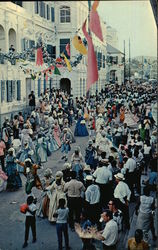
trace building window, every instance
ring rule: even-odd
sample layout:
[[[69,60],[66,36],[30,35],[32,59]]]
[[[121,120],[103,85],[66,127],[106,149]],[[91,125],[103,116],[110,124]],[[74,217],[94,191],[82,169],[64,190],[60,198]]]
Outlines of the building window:
[[[52,89],[53,81],[50,77],[49,84],[49,89],[51,90]]]
[[[64,53],[69,60],[70,58],[71,57],[67,54],[66,49],[66,45],[69,44],[70,44],[70,39],[60,39],[60,53],[64,52]]]
[[[19,80],[17,80],[17,101],[20,101],[21,99],[21,81]]]
[[[63,23],[70,23],[71,22],[70,13],[70,7],[64,6],[60,8],[60,22]]]
[[[47,20],[50,20],[50,8],[48,4],[47,7]]]
[[[47,47],[47,52],[48,52],[50,57],[56,59],[56,46],[53,46],[48,44]]]
[[[38,97],[40,97],[41,91],[41,79],[38,79]]]
[[[51,21],[54,22],[55,20],[54,8],[52,6],[51,8]]]
[[[80,77],[80,96],[82,96],[82,79]]]
[[[10,1],[13,3],[22,7],[22,1]]]
[[[85,79],[83,79],[83,95],[86,95],[86,88]]]
[[[103,68],[105,68],[105,55],[103,55]]]
[[[4,100],[5,102],[5,81],[3,80],[1,80],[1,104]]]

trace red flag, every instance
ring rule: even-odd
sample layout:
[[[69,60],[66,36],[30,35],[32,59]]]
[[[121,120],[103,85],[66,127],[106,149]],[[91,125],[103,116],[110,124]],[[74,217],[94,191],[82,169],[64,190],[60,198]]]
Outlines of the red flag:
[[[37,66],[43,65],[43,57],[42,48],[38,48],[37,50],[37,54],[36,65],[39,65]]]
[[[98,14],[97,11],[95,11],[92,9],[90,13],[90,22],[89,27],[92,32],[103,42],[103,38],[102,31],[100,23],[100,19]]]
[[[68,56],[70,56],[70,46],[69,42],[66,46],[66,51]]]
[[[98,73],[97,62],[95,53],[93,44],[92,39],[89,35],[86,30],[86,21],[85,21],[82,27],[82,30],[87,40],[88,44],[88,58],[87,75],[87,92],[90,89],[91,85],[95,83],[98,79]]]

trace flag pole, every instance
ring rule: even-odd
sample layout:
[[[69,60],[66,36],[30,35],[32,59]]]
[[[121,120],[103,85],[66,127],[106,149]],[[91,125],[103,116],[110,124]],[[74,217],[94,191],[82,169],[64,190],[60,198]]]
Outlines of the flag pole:
[[[91,34],[91,32],[89,26],[90,18],[91,4],[91,0],[88,0],[88,32],[90,36]],[[90,95],[90,90],[88,90],[86,94],[87,99],[89,99]]]

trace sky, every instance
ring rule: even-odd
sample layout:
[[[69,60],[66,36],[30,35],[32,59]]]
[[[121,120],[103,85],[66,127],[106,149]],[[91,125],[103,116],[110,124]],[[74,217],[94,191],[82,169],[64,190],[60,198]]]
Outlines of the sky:
[[[123,42],[125,39],[126,47],[126,56],[128,55],[129,39],[130,37],[131,49],[131,57],[140,56],[152,56],[157,57],[157,30],[155,21],[151,6],[149,0],[141,1],[137,0],[137,1],[132,0],[130,1],[103,1],[101,0],[97,9],[99,14],[103,21],[104,21],[109,25],[116,29],[118,32],[119,45],[119,49],[123,52]]]

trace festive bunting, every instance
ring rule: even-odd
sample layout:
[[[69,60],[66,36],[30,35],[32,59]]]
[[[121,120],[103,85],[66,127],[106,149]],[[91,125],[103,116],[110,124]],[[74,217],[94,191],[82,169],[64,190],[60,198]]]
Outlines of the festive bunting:
[[[68,56],[70,56],[70,44],[67,44],[66,47],[66,51]]]
[[[98,14],[97,11],[92,8],[92,10],[90,12],[90,20],[89,27],[92,32],[103,42],[103,38],[102,31],[100,23],[100,19]],[[99,3],[97,0],[98,4],[99,4]]]
[[[87,54],[87,50],[82,41],[81,37],[76,35],[73,39],[72,42],[73,45],[76,49],[77,50],[83,55],[86,55]]]
[[[55,66],[54,70],[54,74],[57,75],[61,75],[61,74],[58,68]]]
[[[43,57],[42,48],[38,48],[37,50],[37,54],[36,65],[39,65],[37,66],[43,65]]]
[[[65,54],[62,53],[62,55],[64,58],[64,60],[66,64],[69,71],[72,71],[72,69],[71,65],[69,61],[65,55]]]
[[[87,31],[86,30],[86,22],[87,20],[83,23],[82,30],[87,40],[88,44],[88,58],[87,75],[87,92],[90,89],[91,85],[95,83],[98,79],[98,75],[97,62],[95,53],[93,44],[92,39],[89,35]]]

